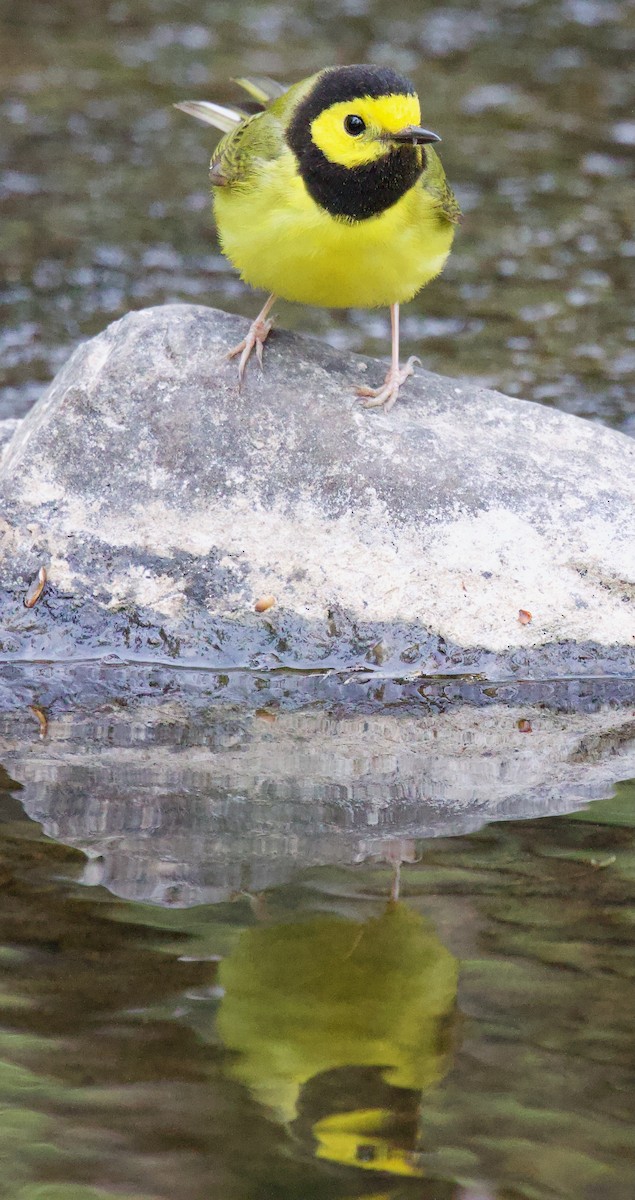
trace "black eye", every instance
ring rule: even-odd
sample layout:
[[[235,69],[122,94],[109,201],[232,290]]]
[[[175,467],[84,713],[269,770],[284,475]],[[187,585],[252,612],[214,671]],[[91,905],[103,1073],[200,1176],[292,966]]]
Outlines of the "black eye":
[[[356,1160],[359,1162],[373,1162],[376,1156],[375,1147],[372,1145],[361,1143],[356,1148]]]
[[[365,123],[362,118],[354,114],[348,114],[344,121],[344,127],[347,133],[353,136],[358,136],[362,134],[366,127]]]

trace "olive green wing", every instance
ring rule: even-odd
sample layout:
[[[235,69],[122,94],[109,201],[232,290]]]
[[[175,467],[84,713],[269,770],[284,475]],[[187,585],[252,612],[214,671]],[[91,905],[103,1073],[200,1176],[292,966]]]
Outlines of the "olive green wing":
[[[225,135],[214,150],[210,165],[210,180],[216,187],[247,182],[257,173],[261,162],[274,160],[288,151],[284,131],[295,106],[308,89],[314,84],[315,76],[288,87],[266,78],[235,80],[253,99],[264,106],[263,110],[252,114],[238,106],[229,107],[206,101],[186,101],[178,103],[175,107],[221,130]]]
[[[285,138],[285,131],[295,107],[314,82],[314,76],[288,87],[266,78],[236,80],[256,101],[265,105],[264,111],[248,116],[221,140],[212,159],[210,173],[212,182],[220,185],[245,182],[258,171],[260,163],[275,160],[290,151]]]
[[[422,178],[423,187],[434,197],[440,213],[450,222],[454,224],[460,223],[462,215],[459,205],[448,183],[440,158],[431,146],[426,146],[426,166]]]
[[[216,186],[224,186],[247,181],[256,171],[259,163],[277,158],[285,151],[284,126],[279,117],[267,109],[251,114],[235,106],[231,108],[206,101],[184,101],[174,106],[225,133],[213,153],[210,164],[210,180]],[[277,103],[284,108],[284,95],[277,98]]]
[[[279,121],[268,110],[248,116],[222,138],[213,154],[210,165],[210,179],[217,187],[247,182],[258,170],[263,161],[271,161],[281,156],[286,148],[283,129]]]

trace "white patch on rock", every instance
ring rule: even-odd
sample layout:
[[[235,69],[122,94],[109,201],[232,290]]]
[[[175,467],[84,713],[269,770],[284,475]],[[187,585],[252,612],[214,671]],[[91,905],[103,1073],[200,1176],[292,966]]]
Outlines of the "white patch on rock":
[[[112,595],[108,607],[112,609],[118,609],[133,604],[149,608],[167,617],[176,618],[181,614],[185,600],[183,592],[184,582],[179,586],[175,586],[175,580],[169,575],[154,575],[149,571],[134,566],[126,571],[111,578],[109,584]]]
[[[252,594],[274,593],[278,606],[321,618],[334,603],[343,606],[354,616],[368,621],[421,621],[457,644],[499,651],[514,645],[534,645],[557,639],[595,640],[606,645],[627,642],[633,635],[632,608],[623,603],[619,577],[611,588],[605,580],[606,562],[611,560],[611,527],[598,519],[579,531],[586,539],[585,567],[576,566],[576,547],[564,535],[555,555],[554,543],[507,509],[495,509],[426,529],[397,528],[389,521],[384,504],[371,498],[365,510],[328,521],[307,501],[291,510],[277,506],[264,509],[253,496],[242,496],[233,503],[183,513],[157,502],[104,521],[83,513],[83,530],[119,547],[142,547],[144,551],[165,556],[180,550],[201,557],[218,548],[224,564],[247,563]],[[167,575],[153,581],[148,573],[136,568],[109,581],[113,596],[111,607],[133,600],[175,617],[182,609],[184,597]],[[517,619],[520,608],[531,611],[532,623],[522,627]],[[228,613],[246,605],[236,597],[228,598]],[[77,533],[78,511],[73,511],[70,527]],[[633,561],[623,566],[633,574]]]

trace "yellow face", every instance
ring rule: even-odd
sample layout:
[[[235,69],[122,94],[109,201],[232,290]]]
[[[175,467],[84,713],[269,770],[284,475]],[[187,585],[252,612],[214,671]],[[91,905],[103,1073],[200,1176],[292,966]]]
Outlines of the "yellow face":
[[[376,98],[365,96],[354,100],[337,102],[322,111],[312,122],[310,128],[311,137],[314,143],[331,163],[350,168],[366,164],[381,158],[391,149],[390,135],[395,134],[409,126],[419,126],[421,119],[419,99],[414,95],[392,94]]]
[[[381,1136],[382,1127],[390,1120],[391,1114],[387,1109],[353,1111],[326,1117],[317,1122],[312,1128],[317,1141],[316,1157],[348,1166],[406,1177],[419,1178],[423,1176],[416,1153],[399,1146],[387,1136]]]

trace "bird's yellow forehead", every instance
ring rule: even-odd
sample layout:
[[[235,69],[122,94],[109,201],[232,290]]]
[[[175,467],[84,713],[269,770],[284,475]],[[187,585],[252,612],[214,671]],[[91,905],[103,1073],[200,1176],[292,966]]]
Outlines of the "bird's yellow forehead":
[[[415,95],[388,95],[380,98],[364,98],[362,102],[368,113],[368,122],[377,125],[385,132],[396,133],[408,125],[418,125],[421,119],[419,98]]]
[[[322,111],[311,123],[311,138],[329,161],[351,167],[371,161],[386,153],[386,147],[379,139],[382,134],[396,133],[408,125],[419,125],[421,118],[419,101],[417,95],[392,94],[375,98],[366,96],[346,101],[338,101]],[[366,125],[366,133],[358,137],[353,137],[346,131],[344,123],[348,115],[360,116]]]

